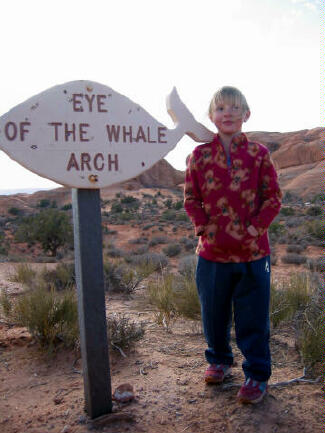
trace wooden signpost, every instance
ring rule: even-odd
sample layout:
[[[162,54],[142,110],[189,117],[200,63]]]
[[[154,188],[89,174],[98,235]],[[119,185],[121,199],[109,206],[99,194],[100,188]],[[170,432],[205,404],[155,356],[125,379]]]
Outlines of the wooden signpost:
[[[75,257],[81,349],[83,367],[85,407],[91,419],[112,411],[111,386],[105,308],[100,200],[100,188],[132,178],[149,168],[172,150],[185,133],[197,141],[211,141],[213,133],[197,122],[179,98],[175,88],[168,97],[167,108],[176,125],[176,129],[168,129],[138,105],[105,85],[89,81],[75,81],[53,87],[17,106],[0,118],[0,148],[16,161],[31,171],[60,184],[72,187]]]

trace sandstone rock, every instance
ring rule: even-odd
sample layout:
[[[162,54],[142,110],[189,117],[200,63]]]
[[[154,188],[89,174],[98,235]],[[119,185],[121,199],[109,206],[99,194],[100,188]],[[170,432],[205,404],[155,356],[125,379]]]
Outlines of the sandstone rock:
[[[130,383],[126,383],[121,385],[116,388],[113,394],[113,399],[119,402],[125,403],[134,400],[135,397],[132,385],[128,384]]]

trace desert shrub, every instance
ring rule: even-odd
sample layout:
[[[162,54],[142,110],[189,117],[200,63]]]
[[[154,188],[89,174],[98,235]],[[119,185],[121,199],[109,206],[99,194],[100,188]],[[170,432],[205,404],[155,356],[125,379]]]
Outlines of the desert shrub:
[[[149,249],[149,246],[147,245],[143,245],[139,247],[134,250],[132,250],[132,254],[138,255],[142,255],[146,253],[148,253]]]
[[[122,263],[104,262],[103,268],[104,270],[104,282],[106,291],[115,292],[120,292],[128,295],[134,292],[141,282],[154,271],[154,266],[149,263],[143,264],[138,264],[135,268],[131,268]]]
[[[0,255],[3,255],[7,256],[8,254],[9,249],[9,245],[5,238],[5,234],[4,233],[0,231]]]
[[[35,278],[37,273],[36,272],[29,264],[25,263],[21,263],[16,266],[15,267],[14,271],[15,272],[10,275],[10,280],[14,282],[18,282],[23,284],[24,286],[29,287],[31,286]]]
[[[115,214],[120,213],[124,212],[123,211],[123,208],[121,204],[118,202],[114,202],[111,207],[111,213]]]
[[[197,240],[190,238],[186,237],[182,237],[180,240],[180,243],[185,247],[183,248],[187,251],[190,251],[195,249],[197,245]]]
[[[49,269],[45,267],[41,272],[40,275],[41,280],[43,280],[45,284],[48,289],[53,288],[56,290],[62,290],[66,289],[71,288],[75,285],[75,267],[74,263],[59,263],[55,269]]]
[[[175,318],[176,312],[176,308],[174,300],[174,292],[173,288],[175,281],[175,275],[169,273],[165,275],[158,276],[157,280],[149,282],[147,289],[149,297],[149,301],[157,308],[158,312],[156,316],[157,323],[165,326],[165,328],[169,331],[171,322]]]
[[[303,264],[307,262],[307,258],[306,256],[302,256],[298,254],[292,253],[291,253],[284,255],[282,258],[282,262],[286,264],[296,264],[298,265]]]
[[[282,207],[280,211],[280,215],[288,216],[292,216],[295,215],[295,209],[291,207]]]
[[[168,209],[168,210],[163,211],[160,217],[160,220],[165,221],[175,221],[177,215],[176,211]]]
[[[194,271],[190,272],[189,272],[177,280],[174,291],[174,297],[175,309],[178,315],[180,315],[191,320],[201,320],[201,309],[199,297],[198,295]]]
[[[123,314],[113,313],[108,316],[107,321],[107,328],[109,341],[113,347],[123,348],[128,348],[137,341],[143,338],[145,332],[143,323],[137,323],[130,320],[127,316]]]
[[[141,236],[143,237],[141,237],[129,240],[128,243],[131,244],[147,244],[148,240],[148,239],[149,238]]]
[[[168,238],[165,236],[154,236],[149,243],[149,246],[155,246],[159,244],[166,244],[168,242]]]
[[[271,264],[271,266],[275,266],[277,263],[278,257],[276,256],[276,252],[272,252],[270,256]]]
[[[284,196],[283,194],[282,202],[285,204],[295,204],[302,203],[302,199],[297,195],[294,193],[290,191],[285,191]]]
[[[311,286],[310,275],[307,273],[297,273],[292,275],[288,283],[284,283],[282,287],[277,288],[274,282],[272,280],[271,286],[270,309],[270,315],[271,321],[274,327],[278,326],[283,321],[290,320],[298,313],[304,310],[308,304],[311,293]]]
[[[306,267],[311,271],[318,272],[325,272],[325,259],[322,257],[318,257],[320,258],[313,259],[311,258],[307,259]]]
[[[190,221],[188,216],[186,212],[184,211],[180,211],[182,212],[177,213],[176,217],[176,221],[181,222],[188,222]]]
[[[285,231],[285,227],[281,224],[277,222],[273,222],[269,227],[269,233],[273,235],[280,236],[284,234],[286,230]]]
[[[190,256],[185,256],[180,259],[179,261],[178,270],[180,274],[186,277],[193,278],[195,277],[197,262],[197,256],[195,255],[188,255]]]
[[[306,214],[309,216],[317,216],[322,215],[322,208],[319,206],[312,206],[307,209]]]
[[[51,256],[56,256],[58,248],[65,246],[70,246],[72,243],[72,227],[69,216],[65,213],[56,209],[47,209],[34,216],[24,218],[16,233],[16,240],[19,242],[26,242],[32,244],[36,242],[39,242],[45,252],[50,252]]]
[[[123,257],[125,255],[125,251],[116,247],[116,246],[112,244],[108,246],[106,253],[108,257],[117,258]]]
[[[179,210],[183,208],[184,204],[183,205],[183,200],[179,200],[175,203],[174,203],[173,207],[175,210]]]
[[[286,251],[289,253],[294,253],[298,254],[305,250],[305,246],[303,245],[299,245],[291,244],[287,246]]]
[[[134,255],[125,256],[124,258],[126,262],[132,264],[130,265],[139,266],[148,266],[152,267],[155,271],[158,271],[168,266],[168,259],[165,254],[153,253],[147,253],[145,254],[140,255],[132,256]]]
[[[286,219],[286,226],[290,228],[294,227],[296,228],[300,226],[301,226],[302,220],[302,218],[300,217],[290,217]]]
[[[60,210],[67,211],[72,209],[72,205],[73,204],[69,203],[64,205],[60,208],[62,209]]]
[[[325,312],[324,308],[325,300],[324,284],[319,284],[314,290],[309,303],[303,313],[298,317],[297,324],[297,340],[296,344],[301,353],[304,365],[321,373],[325,374],[325,368],[324,364],[325,360],[325,346],[323,341],[325,333]]]
[[[314,221],[309,221],[306,228],[307,228],[307,232],[312,236],[317,238],[318,239],[323,240],[325,235],[325,230],[324,232],[325,226],[325,222],[322,220],[312,220]]]
[[[49,348],[53,348],[62,343],[68,347],[73,347],[78,339],[79,334],[78,327],[78,317],[76,296],[74,291],[68,290],[59,293],[52,290],[49,291],[40,285],[26,292],[14,301],[10,301],[11,305],[9,311],[8,318],[20,326],[26,327],[33,337],[38,341],[41,346]]]
[[[140,200],[132,196],[127,196],[129,195],[122,197],[120,201],[121,201],[121,204],[125,205],[130,208],[134,209],[138,209],[140,205]]]
[[[146,224],[143,228],[143,230],[148,230],[156,225],[152,223],[150,224]]]
[[[181,246],[178,244],[172,243],[163,248],[164,255],[165,254],[169,257],[174,257],[180,254],[181,250]]]
[[[5,317],[9,317],[11,316],[12,308],[12,302],[9,295],[7,290],[6,289],[2,289],[0,293],[0,304],[2,312]]]
[[[50,200],[46,199],[42,199],[38,202],[37,207],[41,208],[45,208],[50,206],[51,204]]]
[[[14,216],[23,215],[24,211],[23,210],[16,207],[10,207],[8,210],[8,212],[9,214]]]
[[[325,202],[325,194],[323,193],[319,193],[321,194],[317,194],[312,198],[311,202],[314,204],[319,203],[321,204]]]
[[[169,331],[171,322],[179,316],[182,316],[191,320],[199,320],[201,316],[201,312],[200,303],[197,291],[193,267],[192,265],[192,271],[187,270],[185,274],[175,275],[171,273],[162,274],[154,281],[149,282],[147,287],[149,300],[158,310],[156,317],[158,323],[164,325]]]

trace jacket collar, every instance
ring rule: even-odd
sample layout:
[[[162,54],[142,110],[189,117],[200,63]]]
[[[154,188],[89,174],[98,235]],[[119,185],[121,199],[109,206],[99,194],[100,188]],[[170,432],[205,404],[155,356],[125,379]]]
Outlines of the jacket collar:
[[[237,148],[245,146],[248,142],[247,138],[245,134],[241,132],[232,139],[231,144],[231,148],[235,150]],[[213,141],[214,142],[222,145],[221,139],[219,135],[220,134],[216,134]]]

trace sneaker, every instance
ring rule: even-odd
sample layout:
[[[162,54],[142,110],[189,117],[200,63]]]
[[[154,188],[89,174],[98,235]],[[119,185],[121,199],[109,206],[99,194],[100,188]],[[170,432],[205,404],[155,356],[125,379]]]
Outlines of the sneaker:
[[[266,394],[267,390],[267,382],[261,382],[254,380],[248,377],[245,382],[241,387],[237,395],[238,401],[242,403],[250,403],[254,404],[260,402]]]
[[[225,378],[225,377],[229,375],[231,370],[231,366],[222,364],[211,364],[207,369],[205,372],[205,382],[208,383],[222,383]]]

